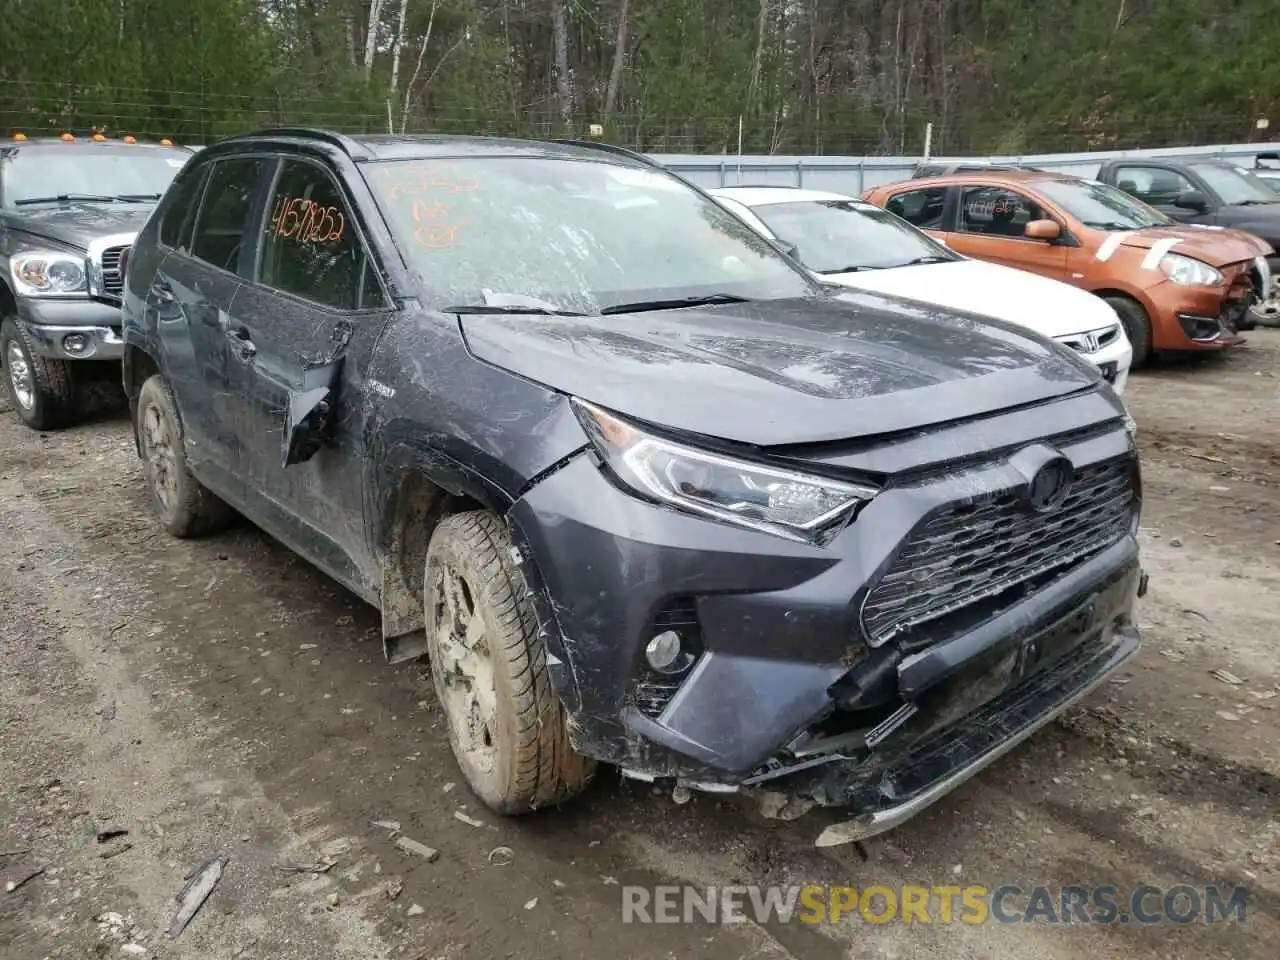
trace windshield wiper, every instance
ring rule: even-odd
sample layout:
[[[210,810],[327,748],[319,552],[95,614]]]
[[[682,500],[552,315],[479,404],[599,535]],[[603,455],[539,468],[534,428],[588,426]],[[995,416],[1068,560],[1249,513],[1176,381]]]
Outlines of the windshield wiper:
[[[464,304],[446,307],[444,311],[449,313],[481,315],[490,314],[566,316],[580,317],[589,315],[579,311],[565,310],[529,305]]]
[[[896,265],[896,267],[903,267],[915,265],[920,265],[945,262],[951,262],[953,258],[940,255],[924,255]]]
[[[834,269],[815,271],[821,275],[833,275],[847,273],[851,273],[881,269],[884,268],[880,266],[861,264],[857,264]]]
[[[16,206],[55,202],[114,202],[117,198],[112,196],[70,193],[53,196],[19,199],[14,202]]]
[[[114,199],[125,202],[149,202],[159,200],[162,195],[158,193],[150,194],[129,194],[117,195]]]
[[[618,304],[603,308],[600,313],[604,315],[656,310],[678,309],[696,306],[748,302],[751,298],[727,293],[714,293],[705,295],[670,299],[659,299]]]

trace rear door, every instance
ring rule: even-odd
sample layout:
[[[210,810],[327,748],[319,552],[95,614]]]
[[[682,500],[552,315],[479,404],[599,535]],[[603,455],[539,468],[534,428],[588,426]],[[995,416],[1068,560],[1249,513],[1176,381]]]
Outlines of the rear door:
[[[237,301],[237,314],[251,359],[245,364],[253,425],[249,438],[249,498],[277,536],[347,583],[360,583],[359,570],[372,570],[372,553],[365,539],[362,483],[366,372],[373,348],[392,312],[353,206],[332,172],[321,158],[284,156],[260,221],[255,282],[245,286]],[[324,424],[324,431],[290,431],[291,419],[313,410],[312,424]],[[290,457],[290,442],[305,434],[317,442],[308,450],[297,446]]]
[[[914,189],[892,195],[884,205],[887,210],[938,239],[947,239],[952,214],[948,201],[952,192],[950,187],[940,186]]]
[[[165,372],[182,416],[188,458],[194,471],[212,487],[235,498],[241,491],[240,477],[244,463],[244,441],[250,429],[242,399],[246,382],[242,365],[229,335],[236,325],[237,296],[252,266],[251,243],[246,243],[251,215],[268,186],[272,163],[265,157],[239,156],[213,160],[199,184],[200,200],[191,219],[177,217],[168,238],[170,246],[146,293],[148,308],[155,310]],[[162,245],[169,224],[166,220],[161,229]]]
[[[945,237],[949,245],[964,255],[1029,271],[1057,280],[1066,280],[1068,246],[1058,241],[1049,241],[1025,237],[1026,224],[1036,220],[1056,220],[1066,236],[1068,227],[1027,193],[1002,186],[967,186],[961,187],[954,230]]]

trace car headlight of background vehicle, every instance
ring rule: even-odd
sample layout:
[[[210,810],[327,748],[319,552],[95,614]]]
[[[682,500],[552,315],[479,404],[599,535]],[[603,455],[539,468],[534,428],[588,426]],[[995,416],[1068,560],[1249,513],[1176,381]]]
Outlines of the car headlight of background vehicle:
[[[58,252],[36,251],[16,255],[10,259],[10,270],[16,291],[25,296],[51,296],[84,294],[88,293],[86,263],[83,257]]]
[[[1180,285],[1202,285],[1211,286],[1221,284],[1224,278],[1220,271],[1200,261],[1176,254],[1167,254],[1160,260],[1160,268],[1171,281]]]
[[[862,505],[876,495],[876,489],[728,457],[654,436],[587,402],[575,399],[573,405],[596,449],[616,478],[641,496],[689,512],[792,539],[821,543]]]

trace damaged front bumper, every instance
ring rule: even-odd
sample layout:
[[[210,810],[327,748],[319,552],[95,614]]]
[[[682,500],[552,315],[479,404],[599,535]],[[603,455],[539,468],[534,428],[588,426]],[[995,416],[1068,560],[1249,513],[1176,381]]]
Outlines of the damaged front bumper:
[[[769,790],[859,812],[866,836],[893,827],[991,762],[1100,683],[1139,648],[1132,607],[1143,583],[1135,535],[1141,495],[1136,450],[1125,428],[1113,423],[1029,444],[1020,451],[949,472],[927,471],[888,485],[833,542],[820,547],[708,521],[639,500],[617,487],[588,454],[576,458],[529,490],[509,516],[538,610],[553,681],[566,707],[575,748],[641,779],[670,778],[705,791]],[[1074,468],[1075,488],[1054,514],[1025,510],[1026,457],[1062,454]],[[666,630],[687,641],[691,664],[676,676],[658,675],[646,661],[645,644]],[[1054,410],[1027,412],[1051,422]]]

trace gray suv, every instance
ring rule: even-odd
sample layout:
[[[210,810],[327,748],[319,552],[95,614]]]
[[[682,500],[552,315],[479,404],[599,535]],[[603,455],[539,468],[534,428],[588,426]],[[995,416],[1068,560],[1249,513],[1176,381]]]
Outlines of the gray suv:
[[[506,814],[558,803],[585,787],[596,761],[615,763],[629,776],[715,792],[769,789],[858,812],[863,836],[888,828],[950,790],[1093,688],[1138,650],[1140,468],[1130,424],[1117,394],[1075,353],[1010,324],[868,293],[830,291],[701,191],[636,154],[600,145],[438,137],[348,137],[306,130],[273,130],[229,139],[203,150],[181,174],[133,247],[124,305],[124,378],[159,522],[178,538],[214,532],[239,511],[380,610],[389,661],[427,656],[456,759],[476,796]]]
[[[192,153],[169,145],[110,140],[100,135],[88,138],[19,138],[0,145],[0,361],[10,402],[22,421],[39,430],[68,425],[78,416],[81,396],[92,383],[118,385],[121,354],[120,307],[126,252],[162,194]]]

